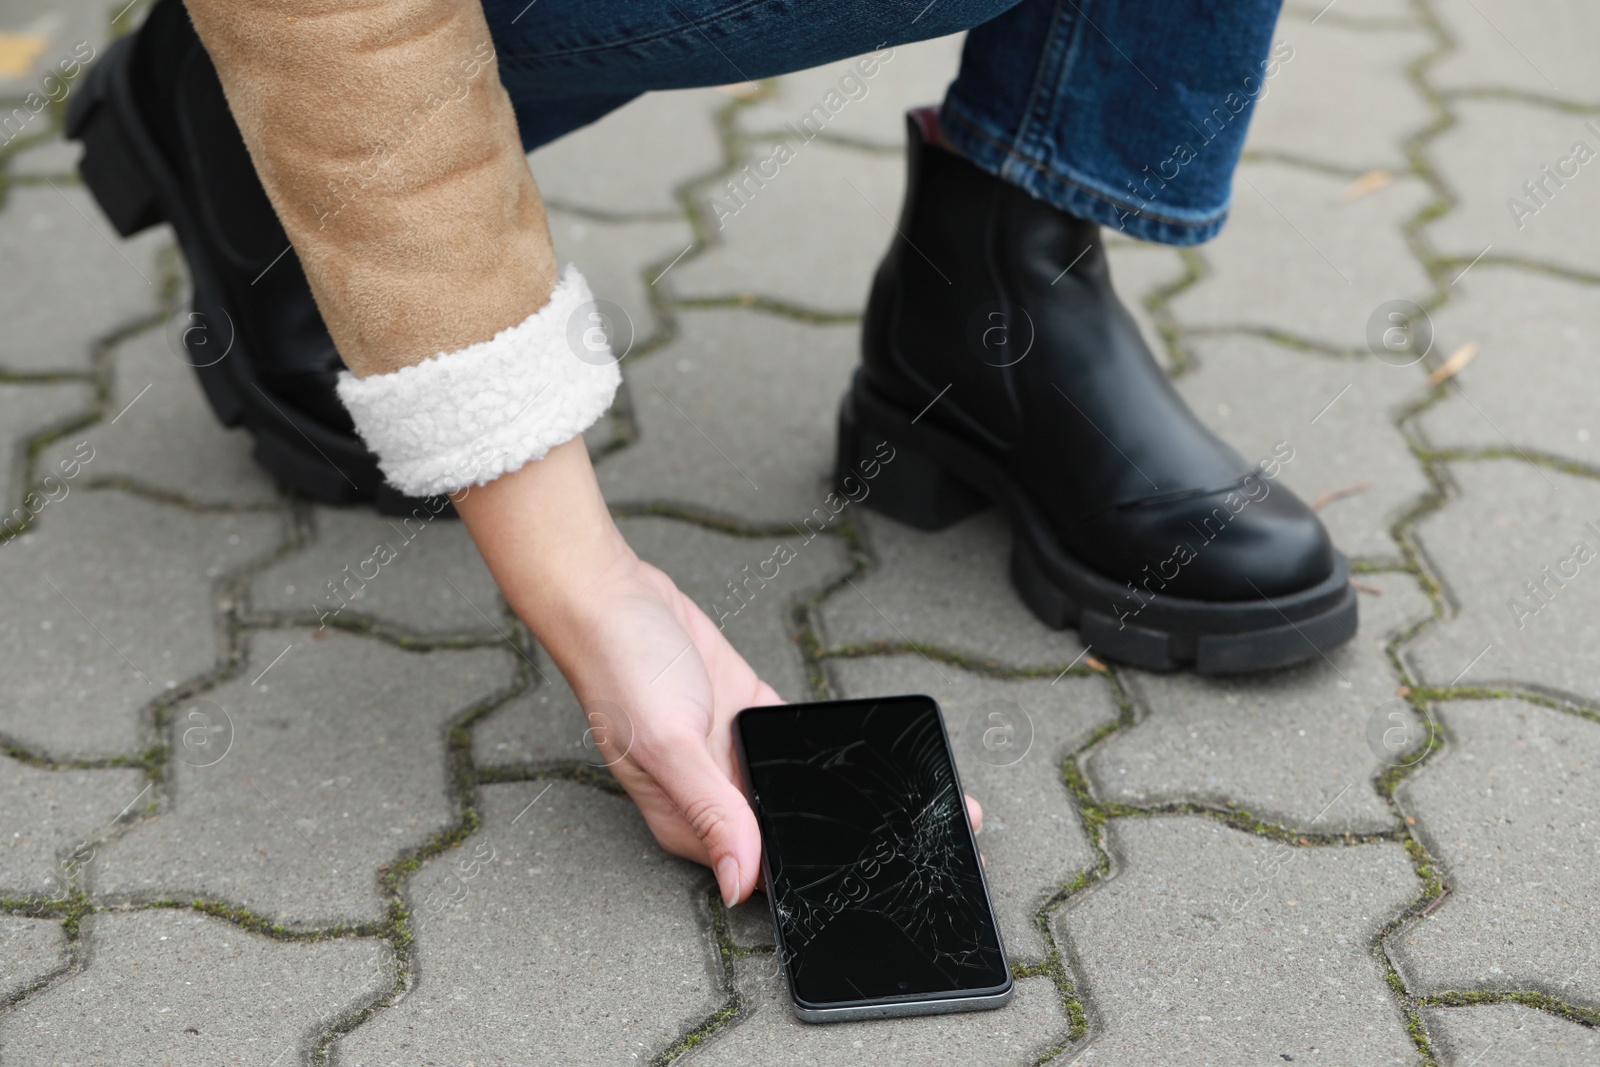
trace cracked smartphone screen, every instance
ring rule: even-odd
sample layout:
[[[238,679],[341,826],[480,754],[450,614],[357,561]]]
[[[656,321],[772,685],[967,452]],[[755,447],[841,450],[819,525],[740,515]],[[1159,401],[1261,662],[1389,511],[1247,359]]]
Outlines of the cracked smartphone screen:
[[[763,837],[772,902],[793,995],[802,1006],[885,1000],[914,1000],[989,993],[1008,985],[1009,975],[940,713],[932,698],[916,696],[747,709],[735,720],[749,785]]]

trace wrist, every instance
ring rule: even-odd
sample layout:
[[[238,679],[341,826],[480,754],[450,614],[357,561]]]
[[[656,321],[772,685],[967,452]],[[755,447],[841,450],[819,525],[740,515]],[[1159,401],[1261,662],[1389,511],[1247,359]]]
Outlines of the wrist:
[[[627,577],[640,564],[604,504],[581,436],[551,450],[545,457],[481,486],[470,487],[455,498],[456,506],[506,600],[543,642],[562,627],[581,626],[599,591]]]

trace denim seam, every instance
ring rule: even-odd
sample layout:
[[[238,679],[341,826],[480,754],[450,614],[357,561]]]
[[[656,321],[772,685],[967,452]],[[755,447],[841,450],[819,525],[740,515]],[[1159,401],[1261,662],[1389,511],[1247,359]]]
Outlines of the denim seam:
[[[1052,158],[1050,132],[1061,128],[1053,122],[1061,105],[1059,88],[1068,77],[1072,64],[1079,54],[1081,37],[1087,16],[1076,0],[1056,0],[1056,16],[1052,20],[1051,38],[1045,43],[1029,104],[1024,113],[1016,141],[1025,156],[1037,159]],[[1069,20],[1064,7],[1070,2],[1075,16]]]
[[[1011,160],[1035,169],[1046,177],[1059,181],[1120,211],[1133,216],[1152,220],[1163,224],[1198,230],[1213,226],[1227,214],[1228,206],[1224,206],[1213,214],[1199,220],[1187,220],[1161,214],[1136,207],[1023,154],[995,139],[971,119],[960,113],[958,103],[947,99],[944,112],[948,117],[1003,153]],[[1012,184],[1024,184],[1015,180]]]

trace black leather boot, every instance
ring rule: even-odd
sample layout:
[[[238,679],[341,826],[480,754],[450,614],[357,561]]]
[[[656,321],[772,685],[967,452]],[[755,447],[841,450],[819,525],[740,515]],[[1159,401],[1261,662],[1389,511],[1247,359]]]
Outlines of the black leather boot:
[[[935,144],[931,113],[910,116],[909,179],[899,231],[875,278],[864,322],[863,363],[842,406],[836,482],[860,495],[860,462],[887,440],[895,451],[871,482],[865,505],[922,529],[938,529],[993,503],[1005,509],[1013,531],[1012,580],[1038,618],[1055,628],[1076,627],[1096,655],[1159,671],[1191,664],[1203,674],[1251,671],[1313,659],[1355,635],[1358,608],[1347,565],[1313,512],[1276,479],[1294,441],[1252,465],[1203,426],[1172,387],[1113,291],[1097,226],[1053,208]]]
[[[335,504],[371,502],[384,514],[408,514],[420,505],[387,485],[334,390],[341,361],[316,306],[303,270],[256,174],[211,62],[180,0],[158,0],[138,31],[115,42],[89,72],[67,109],[66,134],[84,145],[79,174],[119,233],[126,237],[164,221],[171,222],[194,287],[192,309],[178,335],[213,410],[226,426],[243,426],[254,438],[254,458],[287,486],[315,500]]]

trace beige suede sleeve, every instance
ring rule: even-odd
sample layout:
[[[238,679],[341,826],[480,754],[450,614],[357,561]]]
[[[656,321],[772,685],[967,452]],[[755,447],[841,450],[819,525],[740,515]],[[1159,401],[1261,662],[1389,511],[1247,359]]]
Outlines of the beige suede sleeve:
[[[543,206],[523,154],[510,101],[501,83],[480,0],[384,0],[362,4],[322,0],[185,0],[192,19],[208,50],[257,170],[306,272],[321,311],[345,364],[359,377],[384,373],[484,341],[544,306],[556,282],[556,266]]]

